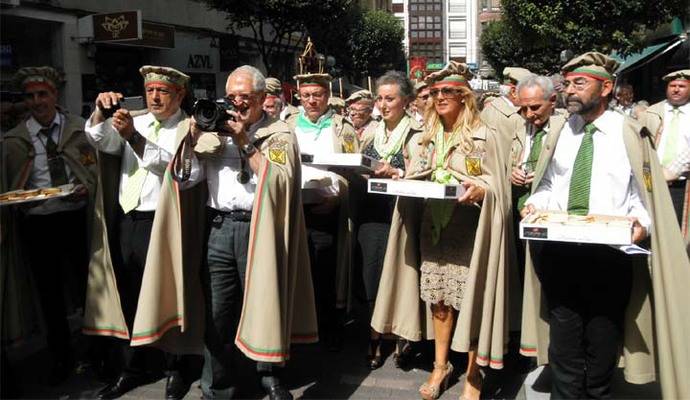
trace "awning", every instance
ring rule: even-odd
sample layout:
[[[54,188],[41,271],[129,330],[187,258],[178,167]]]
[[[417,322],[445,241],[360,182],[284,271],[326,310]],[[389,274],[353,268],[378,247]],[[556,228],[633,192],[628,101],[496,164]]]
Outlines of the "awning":
[[[625,57],[616,52],[611,53],[611,57],[615,59],[621,63],[616,72],[617,76],[623,73],[626,73],[643,66],[679,45],[686,39],[681,36],[677,36],[664,42],[652,45],[647,47],[640,52],[631,54]]]

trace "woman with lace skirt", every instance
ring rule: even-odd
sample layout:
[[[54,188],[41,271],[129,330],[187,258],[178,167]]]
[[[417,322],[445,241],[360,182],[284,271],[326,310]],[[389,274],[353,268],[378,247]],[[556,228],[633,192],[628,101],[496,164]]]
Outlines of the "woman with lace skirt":
[[[435,358],[433,372],[419,390],[424,399],[436,399],[445,390],[453,370],[449,360],[449,350],[468,352],[469,359],[462,398],[479,399],[482,380],[480,366],[502,367],[502,360],[508,336],[508,295],[519,301],[519,293],[508,290],[516,277],[512,268],[510,209],[506,162],[500,155],[505,154],[496,138],[496,131],[481,124],[474,96],[467,83],[469,73],[465,65],[451,62],[445,69],[429,76],[433,103],[426,111],[424,131],[412,137],[405,149],[406,179],[423,179],[442,184],[460,184],[466,191],[456,200],[420,200],[400,197],[394,212],[382,277],[371,326],[399,334],[411,340],[435,339]],[[416,301],[409,298],[410,292],[418,294]]]

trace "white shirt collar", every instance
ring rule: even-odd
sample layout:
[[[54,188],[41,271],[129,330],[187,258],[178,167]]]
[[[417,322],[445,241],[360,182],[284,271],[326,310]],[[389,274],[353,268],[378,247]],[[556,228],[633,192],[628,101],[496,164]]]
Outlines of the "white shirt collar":
[[[161,122],[161,128],[165,129],[170,128],[176,126],[181,119],[182,113],[181,109],[178,109],[172,116],[165,120]],[[155,118],[153,114],[149,112],[143,116],[148,119],[146,122],[149,127],[154,122]]]
[[[690,102],[687,103],[678,107],[678,108],[682,114],[686,114],[690,115]],[[674,108],[667,100],[664,105],[665,112],[667,113],[671,113]]]
[[[35,136],[38,135],[39,131],[45,127],[40,124],[32,115],[26,122],[26,126],[31,136]],[[59,125],[61,121],[60,113],[56,111],[56,115],[50,125],[51,128],[56,125]]]
[[[603,114],[593,121],[593,123],[599,132],[606,134],[612,134],[616,132],[616,127],[619,127],[625,117],[624,115],[607,109]],[[568,122],[573,133],[576,134],[582,132],[586,123],[582,117],[578,114],[572,114]]]

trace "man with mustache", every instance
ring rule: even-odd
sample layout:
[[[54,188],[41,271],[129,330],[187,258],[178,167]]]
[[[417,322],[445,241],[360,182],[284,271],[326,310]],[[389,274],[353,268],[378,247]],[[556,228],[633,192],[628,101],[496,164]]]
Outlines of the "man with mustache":
[[[156,212],[161,206],[160,197],[166,169],[177,147],[189,131],[189,122],[186,114],[180,107],[186,95],[189,76],[175,69],[161,66],[142,66],[139,71],[144,80],[146,111],[118,108],[109,119],[105,114],[123,99],[123,94],[115,92],[103,92],[96,97],[95,110],[86,124],[86,131],[99,150],[102,188],[99,192],[95,217],[96,230],[92,238],[92,250],[84,329],[87,334],[116,337],[127,341],[118,343],[124,364],[117,379],[103,388],[98,394],[99,398],[108,399],[120,397],[129,391],[156,378],[157,372],[151,365],[151,361],[161,357],[161,352],[151,347],[131,347],[141,335],[135,330],[135,319],[140,307],[149,307],[150,303],[139,304],[145,268],[157,261],[158,253],[149,258],[149,245],[164,233],[153,229]],[[191,381],[185,370],[189,360],[178,355],[166,354],[167,370],[166,398],[181,398],[188,391]],[[192,167],[194,175],[199,173],[198,164]],[[185,353],[185,349],[170,349],[175,352]]]
[[[615,246],[555,241],[529,241],[521,343],[521,354],[537,356],[540,364],[548,362],[552,372],[552,398],[605,398],[611,396],[611,381],[623,344],[627,381],[644,384],[654,379],[656,367],[660,373],[664,397],[681,398],[690,395],[690,386],[685,380],[675,379],[677,372],[690,365],[690,353],[673,347],[672,343],[682,343],[690,325],[685,308],[690,300],[685,285],[690,279],[690,264],[672,211],[668,189],[659,163],[648,139],[649,132],[631,118],[607,109],[607,99],[613,89],[613,74],[619,63],[604,54],[589,52],[574,58],[564,66],[567,108],[571,115],[561,129],[550,131],[535,170],[532,195],[525,201],[522,216],[541,210],[568,212],[570,218],[580,222],[598,215],[626,217],[631,222],[630,241],[650,249],[651,256],[630,255]]]
[[[666,83],[666,100],[657,103],[649,107],[643,114],[640,121],[653,134],[653,138],[661,164],[666,170],[666,175],[676,215],[686,237],[688,228],[689,206],[685,201],[690,191],[685,174],[690,168],[690,158],[687,153],[690,149],[690,68],[669,73],[662,78]]]

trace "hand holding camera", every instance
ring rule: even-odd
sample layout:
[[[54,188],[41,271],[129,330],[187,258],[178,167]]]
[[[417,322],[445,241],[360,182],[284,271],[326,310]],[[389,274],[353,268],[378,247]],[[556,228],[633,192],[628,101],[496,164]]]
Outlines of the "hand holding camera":
[[[248,144],[248,140],[246,136],[244,123],[240,119],[238,115],[238,110],[233,103],[224,98],[214,100],[204,99],[198,99],[194,105],[192,114],[195,122],[196,128],[202,131],[209,132],[216,132],[220,136],[231,136],[236,145],[241,146]]]

